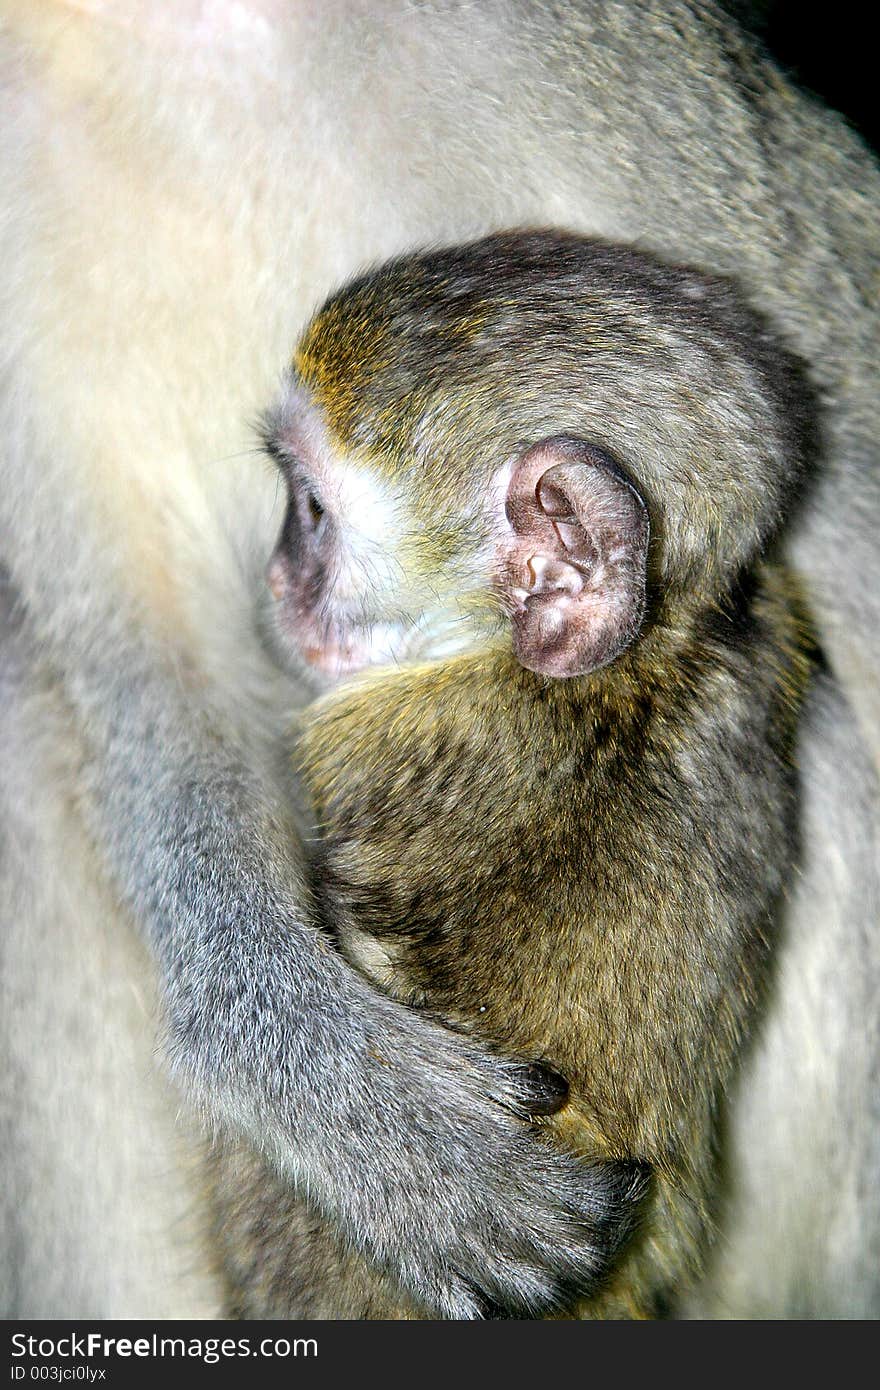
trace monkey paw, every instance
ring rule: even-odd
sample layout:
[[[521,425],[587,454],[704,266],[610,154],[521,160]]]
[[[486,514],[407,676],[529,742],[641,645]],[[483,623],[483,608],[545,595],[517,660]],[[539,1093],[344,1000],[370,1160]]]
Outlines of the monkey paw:
[[[651,1179],[647,1165],[624,1162],[582,1162],[554,1147],[529,1118],[558,1110],[568,1094],[564,1080],[547,1068],[518,1066],[488,1057],[467,1040],[409,1015],[396,1044],[386,1036],[371,1049],[384,1095],[342,1211],[333,1212],[359,1248],[395,1279],[432,1315],[446,1318],[537,1317],[565,1309],[597,1291],[636,1224]]]
[[[444,1318],[537,1317],[566,1308],[597,1290],[634,1225],[650,1179],[646,1165],[622,1162],[583,1162],[555,1148],[529,1118],[554,1112],[565,1100],[565,1081],[545,1067],[513,1065],[378,993],[331,954],[323,958],[324,1011],[303,1018],[303,979],[274,959],[270,990],[255,963],[242,972],[228,959],[218,972],[212,951],[169,1001],[169,1048],[174,1071],[212,1121],[246,1136],[299,1195],[328,1218],[344,1241],[395,1282],[421,1311]],[[246,1030],[241,1019],[259,1022]]]
[[[434,1316],[453,1319],[539,1318],[564,1312],[598,1292],[632,1229],[650,1178],[646,1167],[635,1163],[588,1164],[561,1172],[554,1155],[541,1155],[512,1144],[511,1152],[518,1169],[495,1187],[496,1213],[480,1208],[481,1194],[471,1185],[472,1215],[463,1214],[442,1247],[439,1240],[446,1212],[432,1224],[437,1247],[435,1268],[427,1262],[435,1252],[426,1245],[421,1250],[421,1268],[406,1257],[390,1271],[398,1278],[409,1280],[417,1300]]]

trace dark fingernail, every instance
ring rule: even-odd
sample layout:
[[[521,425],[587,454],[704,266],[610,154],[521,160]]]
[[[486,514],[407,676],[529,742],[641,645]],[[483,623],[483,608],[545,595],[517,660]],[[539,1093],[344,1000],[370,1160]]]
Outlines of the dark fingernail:
[[[522,1067],[520,1072],[523,1090],[523,1105],[534,1116],[545,1116],[555,1114],[563,1108],[569,1099],[569,1083],[557,1070],[542,1062],[533,1062]]]

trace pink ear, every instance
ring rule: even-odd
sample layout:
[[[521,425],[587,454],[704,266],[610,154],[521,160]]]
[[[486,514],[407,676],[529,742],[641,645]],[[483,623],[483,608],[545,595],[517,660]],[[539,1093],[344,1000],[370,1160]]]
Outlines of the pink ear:
[[[645,502],[609,456],[593,445],[560,435],[535,444],[515,462],[506,497],[507,534],[502,549],[501,579],[512,609],[515,653],[524,668],[553,677],[582,676],[614,660],[638,634],[644,615],[649,522]]]

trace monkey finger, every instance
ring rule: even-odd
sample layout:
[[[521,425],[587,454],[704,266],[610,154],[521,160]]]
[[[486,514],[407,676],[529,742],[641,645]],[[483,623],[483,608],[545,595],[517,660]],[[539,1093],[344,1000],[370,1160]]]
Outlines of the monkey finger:
[[[569,1084],[566,1078],[547,1063],[535,1061],[517,1070],[514,1075],[514,1084],[520,1086],[520,1095],[518,1099],[517,1112],[526,1118],[549,1116],[558,1112],[567,1104],[569,1097]]]

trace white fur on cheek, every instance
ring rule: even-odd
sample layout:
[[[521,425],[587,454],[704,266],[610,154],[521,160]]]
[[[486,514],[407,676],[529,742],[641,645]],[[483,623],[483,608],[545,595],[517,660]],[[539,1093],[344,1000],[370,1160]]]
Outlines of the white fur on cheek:
[[[402,540],[414,523],[403,499],[392,487],[372,473],[349,463],[339,463],[335,471],[336,490],[335,511],[340,537],[340,564],[336,589],[341,601],[362,600],[367,608],[384,610],[391,602],[396,606],[406,602],[407,577],[400,558]]]

